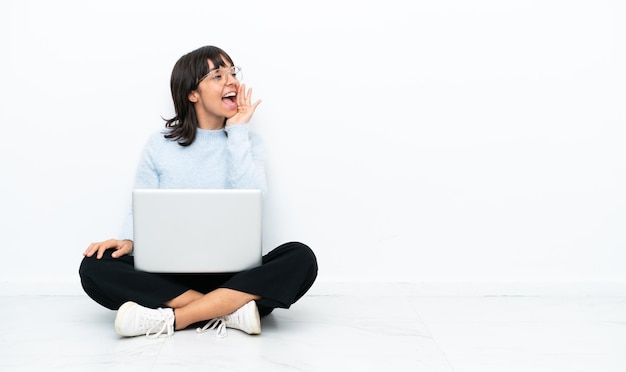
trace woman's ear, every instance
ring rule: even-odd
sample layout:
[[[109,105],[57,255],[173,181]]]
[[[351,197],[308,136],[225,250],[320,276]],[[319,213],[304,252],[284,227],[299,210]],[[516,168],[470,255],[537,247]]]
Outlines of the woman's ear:
[[[196,90],[192,90],[188,95],[188,100],[193,103],[196,103],[198,100],[198,92]]]

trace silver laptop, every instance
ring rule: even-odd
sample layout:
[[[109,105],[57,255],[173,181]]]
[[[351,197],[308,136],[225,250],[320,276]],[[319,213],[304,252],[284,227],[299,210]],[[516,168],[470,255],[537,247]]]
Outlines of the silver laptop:
[[[236,272],[252,268],[261,264],[262,254],[262,195],[260,190],[244,189],[135,189],[132,194],[135,266],[138,270],[163,273],[217,273]]]

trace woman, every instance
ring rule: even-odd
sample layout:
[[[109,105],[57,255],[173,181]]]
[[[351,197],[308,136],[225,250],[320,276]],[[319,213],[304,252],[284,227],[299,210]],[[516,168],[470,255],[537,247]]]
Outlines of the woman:
[[[198,322],[209,321],[203,329],[217,328],[219,335],[225,335],[225,327],[238,329],[250,334],[260,334],[260,318],[271,313],[274,308],[288,308],[307,292],[317,277],[317,259],[309,247],[297,241],[281,245],[264,256],[262,265],[251,270],[228,274],[180,275],[147,273],[135,270],[132,256],[133,246],[132,216],[127,217],[121,238],[92,243],[85,251],[79,272],[84,291],[98,303],[117,312],[115,320],[115,331],[126,337],[143,335],[154,337],[184,329]],[[264,159],[258,137],[249,131],[248,124],[261,100],[252,103],[252,91],[239,82],[240,70],[224,50],[214,46],[205,46],[182,56],[174,66],[171,77],[171,91],[176,115],[165,123],[166,129],[150,137],[143,151],[136,174],[135,188],[253,188],[265,190]]]

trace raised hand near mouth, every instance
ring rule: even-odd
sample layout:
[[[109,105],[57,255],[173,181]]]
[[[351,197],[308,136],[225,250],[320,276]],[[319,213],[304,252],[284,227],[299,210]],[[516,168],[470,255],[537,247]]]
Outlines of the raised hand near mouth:
[[[257,100],[254,104],[251,103],[252,95],[252,88],[249,88],[246,92],[246,88],[245,84],[241,84],[238,90],[236,99],[237,101],[237,113],[233,116],[226,120],[226,125],[237,124],[244,124],[249,122],[261,100]]]

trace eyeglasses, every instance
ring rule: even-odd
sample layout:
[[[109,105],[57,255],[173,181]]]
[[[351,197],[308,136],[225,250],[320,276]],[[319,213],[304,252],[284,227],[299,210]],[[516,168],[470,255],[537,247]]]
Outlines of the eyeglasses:
[[[222,83],[227,81],[228,77],[227,75],[231,75],[235,79],[241,82],[242,76],[241,68],[237,66],[230,66],[232,67],[227,67],[216,69],[210,71],[205,75],[199,79],[197,85],[201,83],[204,79],[210,79],[210,80],[218,83]]]

